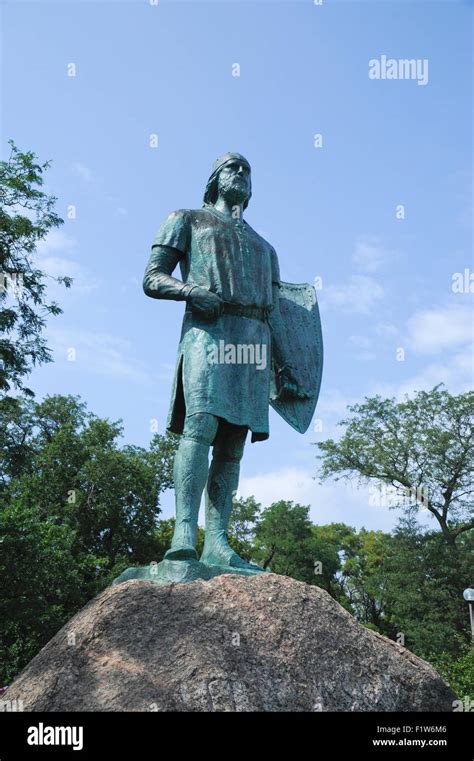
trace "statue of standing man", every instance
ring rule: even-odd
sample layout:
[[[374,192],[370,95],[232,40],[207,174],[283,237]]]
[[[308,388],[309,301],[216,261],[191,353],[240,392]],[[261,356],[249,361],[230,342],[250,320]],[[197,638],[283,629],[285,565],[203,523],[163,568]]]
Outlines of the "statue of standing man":
[[[207,184],[202,209],[185,209],[171,213],[163,223],[154,241],[142,285],[147,296],[158,299],[183,300],[186,304],[167,425],[168,430],[181,435],[174,465],[174,483],[176,503],[176,522],[171,546],[158,568],[156,582],[187,581],[227,573],[254,574],[263,572],[262,568],[241,558],[228,544],[227,530],[239,479],[240,464],[248,431],[253,443],[269,437],[269,405],[272,365],[279,382],[279,397],[296,401],[307,399],[312,395],[298,382],[285,341],[285,333],[279,307],[280,276],[278,259],[274,248],[248,225],[242,217],[251,197],[251,169],[248,161],[239,153],[226,153],[216,161]],[[198,516],[203,490],[205,494],[205,544],[199,560],[196,551]],[[172,274],[179,263],[181,281]],[[213,457],[209,466],[209,447]]]

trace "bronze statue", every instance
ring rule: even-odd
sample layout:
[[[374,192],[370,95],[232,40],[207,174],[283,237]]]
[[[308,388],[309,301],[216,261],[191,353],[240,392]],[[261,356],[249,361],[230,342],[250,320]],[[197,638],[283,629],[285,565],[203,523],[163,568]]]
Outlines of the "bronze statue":
[[[239,153],[226,153],[216,161],[205,191],[202,209],[174,211],[165,219],[154,241],[143,284],[145,293],[152,298],[183,300],[186,304],[167,425],[169,430],[181,435],[174,465],[174,484],[176,500],[176,522],[172,544],[163,561],[146,577],[161,582],[208,578],[221,573],[256,574],[264,569],[239,557],[229,545],[226,534],[239,479],[240,463],[249,429],[252,443],[269,438],[269,402],[295,428],[304,433],[311,420],[319,393],[322,365],[322,341],[314,287],[281,283],[277,254],[272,246],[249,226],[242,217],[251,197],[251,169],[248,161]],[[205,545],[199,561],[195,549],[200,500],[205,489]],[[127,570],[117,581],[144,575]],[[171,275],[179,263],[181,281]],[[208,456],[212,445],[212,459],[209,467]]]

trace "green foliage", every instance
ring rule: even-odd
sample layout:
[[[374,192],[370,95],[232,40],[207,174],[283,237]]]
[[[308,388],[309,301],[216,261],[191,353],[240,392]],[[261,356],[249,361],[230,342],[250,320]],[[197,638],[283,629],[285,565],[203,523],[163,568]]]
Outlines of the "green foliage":
[[[0,162],[0,331],[2,335],[0,343],[0,393],[5,394],[13,387],[32,397],[33,393],[22,381],[34,365],[51,361],[50,353],[42,334],[48,315],[57,315],[62,311],[56,303],[47,303],[45,274],[34,265],[33,255],[38,243],[45,238],[50,230],[61,225],[63,221],[54,211],[56,197],[46,195],[42,189],[44,172],[49,166],[49,162],[38,164],[34,152],[21,153],[13,142],[9,141],[11,152],[9,160]],[[55,279],[68,287],[72,284],[71,278],[64,277]]]
[[[472,493],[471,463],[474,459],[474,438],[472,424],[474,408],[474,391],[454,396],[438,386],[428,392],[419,392],[412,398],[398,404],[394,399],[383,399],[378,396],[365,399],[364,403],[348,407],[353,417],[341,421],[340,425],[345,426],[344,436],[337,442],[331,439],[317,445],[322,453],[321,478],[352,478],[393,487],[398,493],[400,504],[407,514],[425,507],[436,519],[446,541],[453,544],[460,535],[474,527],[472,515]]]
[[[0,682],[7,683],[21,669],[56,632],[75,611],[83,605],[92,590],[91,585],[86,583],[87,578],[95,575],[94,558],[86,556],[75,562],[72,556],[74,533],[67,525],[59,525],[52,519],[45,518],[40,510],[20,504],[10,504],[0,512],[0,572],[2,580],[2,590],[0,601],[1,634],[0,639]]]
[[[452,687],[460,700],[464,700],[467,697],[470,701],[474,701],[474,644],[469,646],[464,646],[462,653],[458,658],[453,660],[449,654],[443,652],[430,654],[429,661]]]
[[[466,603],[463,599],[463,590],[468,586],[472,571],[473,538],[472,532],[462,535],[454,547],[446,543],[438,532],[423,532],[419,529],[400,528],[390,539],[386,554],[380,570],[384,580],[384,602],[388,617],[394,629],[404,634],[406,647],[427,660],[435,653],[447,653],[453,658],[458,658],[469,637]]]
[[[329,570],[334,577],[327,589],[332,595],[365,625],[387,635],[391,633],[386,614],[385,589],[385,580],[383,564],[390,540],[390,535],[380,531],[368,531],[363,528],[358,532],[344,524],[330,524],[329,526],[315,527],[326,546],[332,545],[337,553],[339,562],[337,568],[330,566]]]
[[[159,562],[163,558],[166,551],[170,547],[174,531],[175,521],[174,517],[169,519],[163,519],[158,522],[158,525],[154,532],[154,539],[155,555],[149,559],[149,562],[154,561]]]
[[[16,455],[4,457],[0,520],[0,570],[3,590],[0,600],[2,627],[0,642],[1,680],[8,681],[29,658],[81,607],[112,581],[125,567],[148,563],[159,556],[161,545],[158,533],[159,493],[171,485],[171,469],[177,438],[155,436],[148,450],[132,446],[118,447],[117,440],[122,432],[120,423],[98,418],[87,411],[85,405],[73,397],[52,396],[40,403],[20,399],[0,407],[2,430]]]
[[[242,498],[234,499],[232,511],[228,529],[229,543],[237,554],[248,561],[252,560],[253,546],[253,542],[255,534],[255,525],[261,509],[261,505],[252,496],[245,499]]]
[[[316,556],[321,549],[313,535],[312,526],[308,516],[309,507],[299,505],[289,501],[280,501],[265,509],[256,526],[254,550],[253,556],[258,563],[276,573],[280,573],[308,583],[315,583],[314,563],[320,559]]]
[[[314,576],[312,583],[324,589],[341,603],[344,607],[348,607],[348,602],[341,588],[339,577],[342,565],[343,547],[345,543],[349,543],[356,531],[343,524],[330,524],[325,526],[312,525],[313,542],[312,547],[314,554],[313,572]]]

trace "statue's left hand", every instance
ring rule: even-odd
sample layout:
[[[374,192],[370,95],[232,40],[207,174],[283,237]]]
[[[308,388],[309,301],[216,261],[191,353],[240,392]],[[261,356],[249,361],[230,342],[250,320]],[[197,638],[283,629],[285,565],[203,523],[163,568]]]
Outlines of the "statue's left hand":
[[[283,396],[292,397],[298,399],[306,399],[310,398],[310,394],[299,384],[294,375],[294,369],[292,365],[288,364],[283,367],[279,373],[280,387],[277,398],[282,398]]]
[[[209,320],[217,319],[222,312],[224,303],[218,295],[206,289],[196,286],[189,292],[188,300],[191,304],[192,310],[196,312],[198,316],[204,319]]]

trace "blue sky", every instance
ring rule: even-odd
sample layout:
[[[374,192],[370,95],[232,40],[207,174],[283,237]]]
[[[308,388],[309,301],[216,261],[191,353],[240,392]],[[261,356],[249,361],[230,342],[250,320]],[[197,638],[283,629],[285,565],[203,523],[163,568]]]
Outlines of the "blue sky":
[[[252,164],[253,196],[245,219],[277,248],[283,281],[311,283],[320,276],[324,287],[318,291],[325,347],[324,378],[316,416],[324,430],[300,436],[270,410],[270,441],[247,446],[242,466],[241,495],[254,494],[264,505],[281,498],[311,505],[311,517],[317,524],[340,520],[354,526],[388,530],[395,525],[398,512],[370,505],[368,492],[330,483],[318,486],[314,442],[334,435],[347,404],[376,393],[398,396],[444,381],[453,394],[472,387],[471,294],[452,292],[453,274],[474,269],[472,258],[472,4],[466,0],[443,2],[301,2],[146,2],[2,2],[2,154],[6,156],[8,139],[52,162],[46,189],[58,196],[58,211],[67,222],[42,245],[37,261],[52,274],[70,274],[76,279],[71,291],[50,287],[65,313],[49,322],[48,339],[55,356],[55,363],[34,371],[31,383],[39,398],[50,392],[79,394],[97,415],[124,419],[124,441],[147,445],[152,419],[163,433],[184,305],[146,299],[140,286],[153,238],[164,217],[174,209],[199,207],[213,160],[228,149],[242,152]],[[415,79],[369,79],[369,61],[380,57],[428,60],[428,83],[420,86]],[[164,515],[173,514],[172,493],[163,498]],[[158,134],[158,148],[149,147],[151,134]],[[314,147],[314,134],[322,134],[322,147]],[[76,349],[76,361],[67,361],[69,348]],[[405,218],[397,218],[397,205],[403,205]],[[68,65],[75,64],[75,77],[68,76]],[[66,218],[72,204],[77,218]],[[237,62],[241,76],[231,75]]]

